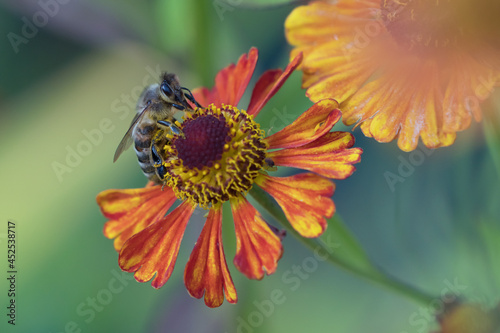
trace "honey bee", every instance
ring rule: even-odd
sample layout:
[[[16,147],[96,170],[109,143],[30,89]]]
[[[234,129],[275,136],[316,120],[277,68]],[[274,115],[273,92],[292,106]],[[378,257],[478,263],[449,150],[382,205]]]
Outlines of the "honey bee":
[[[124,151],[134,142],[135,146],[135,150],[141,169],[148,179],[156,183],[160,183],[164,176],[166,171],[162,165],[163,161],[159,152],[166,143],[167,139],[165,135],[168,130],[177,135],[182,135],[182,131],[175,124],[174,116],[178,111],[189,112],[194,111],[185,99],[187,99],[198,107],[202,107],[196,101],[189,89],[180,86],[177,75],[165,72],[160,76],[161,84],[153,84],[145,88],[140,97],[136,107],[137,113],[132,121],[130,126],[117,148],[113,158],[114,163]]]

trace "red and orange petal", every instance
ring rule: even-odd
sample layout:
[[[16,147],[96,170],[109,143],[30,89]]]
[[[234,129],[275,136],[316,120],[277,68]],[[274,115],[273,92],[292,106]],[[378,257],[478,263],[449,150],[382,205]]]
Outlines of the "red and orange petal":
[[[269,145],[269,149],[298,147],[310,143],[330,131],[332,127],[336,124],[341,117],[341,113],[338,109],[338,103],[332,99],[326,99],[316,103],[293,122],[280,131],[264,139]]]
[[[273,197],[281,207],[290,223],[299,234],[305,237],[318,237],[324,232],[327,226],[326,218],[332,217],[335,211],[335,206],[331,198],[334,192],[335,186],[333,182],[328,179],[316,174],[308,173],[304,173],[288,177],[274,177],[263,175],[257,178],[256,182],[259,186]]]
[[[171,189],[167,187],[163,192],[160,186],[151,186],[146,188],[118,190],[111,189],[99,193],[96,199],[103,215],[110,219],[104,226],[104,235],[109,239],[115,238],[114,246],[118,252],[128,239],[159,219],[163,217],[175,201],[176,197]]]
[[[128,213],[130,209],[136,208],[142,205],[150,199],[156,197],[157,190],[150,181],[145,188],[120,190],[111,189],[100,192],[95,199],[100,207],[102,213],[106,218],[113,219],[117,219]]]
[[[155,288],[159,288],[165,284],[170,277],[174,268],[180,245],[187,223],[195,208],[193,204],[188,201],[185,201],[164,218],[157,221],[148,227],[132,237],[124,244],[120,252],[119,259],[119,264],[122,270],[129,272],[135,272],[134,276],[138,282],[145,282],[151,280],[156,273],[156,276],[151,284]]]
[[[299,54],[293,58],[284,70],[279,69],[266,71],[259,79],[254,87],[247,111],[249,115],[257,116],[263,107],[274,95],[282,86],[288,78],[299,65],[302,60],[302,54]]]
[[[193,90],[193,96],[201,105],[206,107],[212,103],[219,107],[223,104],[236,106],[247,88],[250,79],[254,71],[258,57],[258,50],[255,48],[251,48],[248,54],[242,55],[236,64],[231,64],[219,72],[216,77],[214,87],[210,90],[206,88],[200,88]],[[247,111],[249,115],[257,116],[266,103],[272,98],[302,61],[302,55],[298,53],[290,62],[284,70],[279,69],[269,70],[263,73],[255,85]]]
[[[191,296],[199,299],[205,294],[205,304],[210,307],[219,307],[223,302],[224,298],[224,294],[229,303],[237,303],[237,294],[228,269],[224,253],[221,231],[222,215],[221,205],[210,209],[206,222],[191,254],[188,262],[185,268],[184,281],[187,289]]]
[[[251,279],[262,279],[265,271],[268,275],[274,273],[277,267],[278,260],[282,257],[282,246],[280,238],[271,230],[260,214],[244,197],[241,196],[230,200],[235,227],[236,239],[236,254],[233,262],[240,272]]]
[[[222,106],[224,104],[236,106],[243,95],[253,74],[258,57],[258,50],[255,48],[251,48],[248,54],[243,54],[238,61],[237,64],[231,64],[220,71],[217,75],[215,81],[215,86],[210,90],[206,88],[200,88],[193,90],[192,94],[199,104],[205,107],[213,103],[218,107]]]
[[[340,179],[344,179],[350,176],[355,170],[353,164],[361,162],[362,148],[357,148],[347,149],[353,146],[355,141],[351,133],[343,132],[329,132],[318,139],[306,145],[296,148],[284,149],[271,152],[268,155],[275,165],[292,167],[311,171],[328,178]]]

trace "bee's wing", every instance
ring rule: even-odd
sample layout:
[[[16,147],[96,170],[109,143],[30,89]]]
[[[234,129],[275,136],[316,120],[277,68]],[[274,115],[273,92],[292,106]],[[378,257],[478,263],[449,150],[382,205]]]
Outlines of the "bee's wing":
[[[139,121],[144,115],[147,108],[146,106],[141,112],[136,114],[136,115],[132,121],[130,126],[128,130],[122,139],[117,148],[114,155],[113,162],[117,162],[116,161],[122,153],[130,147],[133,141],[132,136],[133,129],[134,129],[136,125]]]

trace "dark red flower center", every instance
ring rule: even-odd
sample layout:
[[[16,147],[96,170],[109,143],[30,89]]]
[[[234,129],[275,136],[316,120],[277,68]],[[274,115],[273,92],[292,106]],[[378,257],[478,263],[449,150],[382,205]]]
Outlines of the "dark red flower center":
[[[177,197],[182,200],[188,199],[204,208],[238,197],[248,192],[252,188],[254,181],[260,174],[264,166],[268,147],[264,140],[264,133],[250,115],[244,111],[229,105],[216,106],[212,104],[205,108],[197,108],[194,113],[187,114],[183,123],[179,124],[182,134],[166,134],[166,144],[160,152],[163,164],[157,167],[162,169],[164,176],[163,183],[173,189]]]
[[[229,129],[223,116],[216,117],[212,115],[202,117],[198,117],[194,119],[190,118],[184,124],[183,129],[184,137],[178,137],[174,140],[173,145],[178,153],[178,157],[182,160],[184,165],[190,169],[195,168],[200,169],[205,166],[211,167],[214,163],[222,158],[224,145],[231,140],[229,134]]]

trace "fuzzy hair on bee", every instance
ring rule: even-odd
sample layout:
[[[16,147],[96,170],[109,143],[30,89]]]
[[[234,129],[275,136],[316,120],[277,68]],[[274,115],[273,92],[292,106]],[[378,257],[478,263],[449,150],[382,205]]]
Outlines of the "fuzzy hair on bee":
[[[182,135],[180,128],[176,125],[174,115],[178,112],[185,112],[189,113],[194,111],[193,107],[188,103],[188,100],[197,107],[202,107],[196,102],[189,89],[182,87],[176,74],[163,72],[160,77],[160,82],[146,87],[139,97],[136,107],[136,114],[130,125],[128,130],[115,151],[114,162],[118,159],[120,155],[134,143],[134,149],[136,153],[140,167],[148,179],[157,183],[161,183],[164,175],[161,171],[161,157],[158,152],[165,143],[166,138],[165,135],[167,130],[176,135]]]

